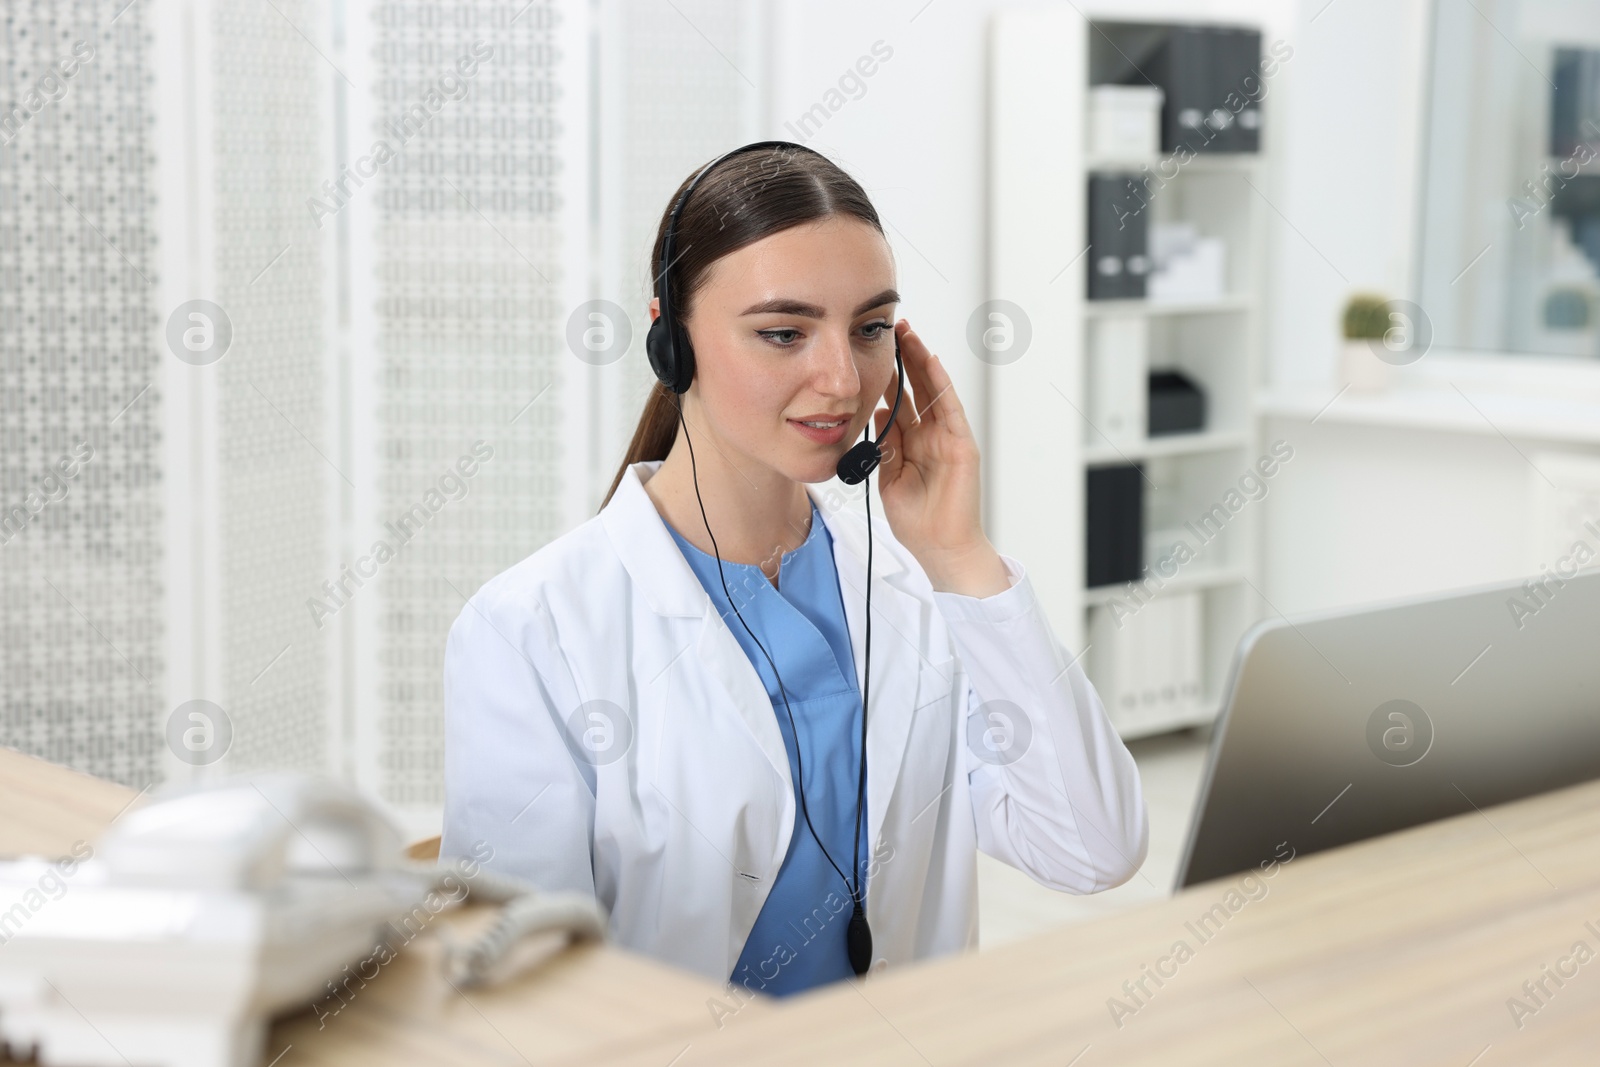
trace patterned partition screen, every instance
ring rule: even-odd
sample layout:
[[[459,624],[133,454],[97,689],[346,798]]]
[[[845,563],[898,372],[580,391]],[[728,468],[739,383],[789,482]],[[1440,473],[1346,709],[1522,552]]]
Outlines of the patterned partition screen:
[[[761,108],[765,102],[761,45],[763,5],[745,0],[684,0],[669,5],[646,0],[614,0],[609,6],[615,32],[607,41],[622,83],[601,106],[614,133],[615,154],[608,162],[608,207],[621,220],[615,244],[606,248],[606,270],[613,271],[620,302],[637,320],[633,349],[625,360],[614,428],[607,436],[601,493],[608,487],[632,434],[645,399],[655,380],[643,350],[655,267],[649,259],[659,222],[673,192],[694,169],[739,144],[769,136],[760,132]]]
[[[156,195],[152,172],[150,38],[145,10],[93,3],[37,0],[7,3],[0,30],[5,76],[0,117],[0,604],[0,742],[140,788],[158,775],[166,675],[163,599],[162,394],[158,385]]]
[[[564,233],[564,184],[585,160],[562,158],[561,97],[578,89],[560,78],[570,60],[557,43],[563,20],[585,12],[554,0],[393,0],[372,6],[376,100],[370,138],[402,145],[373,193],[379,534],[400,550],[383,577],[376,646],[377,718],[371,733],[382,797],[401,808],[436,808],[442,801],[442,671],[444,634],[477,586],[562,532],[564,479],[574,477],[563,436],[566,258],[583,253],[585,235]]]
[[[0,140],[0,657],[0,741],[142,789],[187,764],[171,725],[188,700],[214,700],[231,735],[217,770],[321,769],[356,779],[423,826],[442,803],[441,675],[445,633],[479,585],[592,514],[634,425],[650,376],[643,356],[653,232],[668,195],[695,164],[758,134],[760,4],[725,0],[366,0],[329,6],[313,0],[200,0],[180,8],[62,1],[8,4]],[[570,327],[583,302],[613,300],[632,318],[633,346],[616,365],[576,357]],[[180,353],[189,301],[211,300],[232,334],[225,354],[211,361]]]
[[[201,222],[212,247],[213,298],[232,321],[231,347],[216,363],[183,372],[213,375],[215,477],[199,507],[217,510],[215,563],[216,661],[209,671],[233,732],[228,769],[326,770],[329,762],[330,653],[314,636],[302,601],[326,577],[332,519],[327,505],[328,489],[348,476],[334,446],[322,367],[327,353],[325,317],[329,277],[303,200],[328,174],[323,146],[331,73],[315,42],[326,39],[326,6],[319,0],[223,0],[213,8],[210,65],[212,213]],[[174,704],[193,695],[177,691]]]

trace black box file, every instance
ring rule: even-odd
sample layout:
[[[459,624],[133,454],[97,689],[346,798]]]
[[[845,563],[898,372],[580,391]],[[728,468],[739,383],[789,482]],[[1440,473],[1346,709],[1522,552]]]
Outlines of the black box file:
[[[1205,396],[1201,389],[1189,378],[1180,372],[1170,371],[1158,371],[1148,374],[1147,437],[1198,431],[1203,428],[1205,419]]]

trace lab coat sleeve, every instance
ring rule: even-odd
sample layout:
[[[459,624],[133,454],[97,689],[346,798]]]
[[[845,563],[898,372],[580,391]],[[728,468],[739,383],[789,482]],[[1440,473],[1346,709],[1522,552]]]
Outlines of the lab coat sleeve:
[[[1020,562],[1001,554],[1013,585],[984,599],[936,590],[933,595],[968,678],[963,752],[980,850],[1021,870],[1046,887],[1078,894],[1094,893],[1128,881],[1144,861],[1148,846],[1148,818],[1136,765],[1081,666],[1058,642]]]
[[[448,633],[444,663],[444,804],[441,858],[476,856],[486,867],[524,879],[548,891],[571,890],[594,894],[591,842],[595,805],[594,785],[568,747],[560,709],[578,706],[564,686],[552,629],[538,594],[495,595],[486,587],[467,602]]]

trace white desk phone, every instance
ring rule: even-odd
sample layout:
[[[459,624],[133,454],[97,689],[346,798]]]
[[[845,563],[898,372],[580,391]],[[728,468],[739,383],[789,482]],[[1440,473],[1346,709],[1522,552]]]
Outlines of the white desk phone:
[[[546,893],[468,861],[437,867],[407,863],[394,824],[356,791],[330,781],[295,775],[266,774],[166,792],[116,819],[91,857],[0,861],[0,1038],[14,1054],[72,1067],[258,1067],[271,1015],[325,998],[344,969],[389,947],[417,921],[472,894],[505,905],[495,925],[473,944],[447,948],[448,980],[462,987],[503,978],[513,948],[534,932],[565,931],[578,938],[603,938],[607,919],[602,907],[586,894]]]

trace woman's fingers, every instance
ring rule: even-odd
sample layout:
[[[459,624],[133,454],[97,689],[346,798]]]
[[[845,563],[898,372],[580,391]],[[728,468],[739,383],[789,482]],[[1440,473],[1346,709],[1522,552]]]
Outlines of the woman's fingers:
[[[943,365],[911,328],[906,320],[901,320],[907,327],[899,333],[902,355],[910,388],[908,395],[915,398],[914,410],[908,414],[913,423],[945,416],[959,417],[961,423],[965,424],[964,410],[952,386],[953,382]]]
[[[900,425],[903,421],[909,421],[911,411],[913,405],[909,380],[905,385],[904,395],[900,397],[900,403],[899,410],[895,412],[895,419],[896,425]],[[889,411],[894,411],[896,395],[900,388],[898,375],[890,379],[881,395],[889,410],[884,412],[886,417]]]
[[[911,329],[907,320],[902,319],[900,324],[906,327],[897,334],[907,382],[907,400],[913,401],[909,410],[905,410],[905,403],[901,414],[911,423],[918,422],[933,393],[926,372],[926,365],[932,354],[920,337]]]
[[[931,393],[923,408],[924,417],[928,416],[930,410],[951,427],[961,433],[970,432],[963,405],[953,386],[953,380],[938,357],[932,357],[926,368]]]

